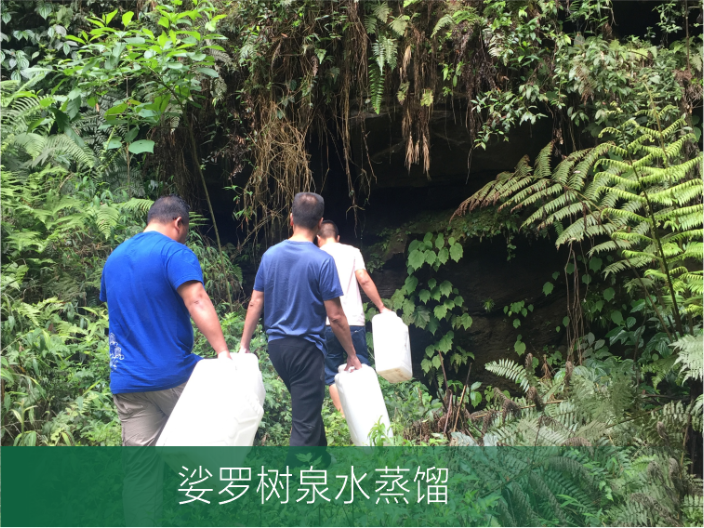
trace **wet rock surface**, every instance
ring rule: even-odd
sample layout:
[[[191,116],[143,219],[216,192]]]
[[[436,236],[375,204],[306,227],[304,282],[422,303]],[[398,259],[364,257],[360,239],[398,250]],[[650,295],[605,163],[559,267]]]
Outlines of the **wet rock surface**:
[[[564,328],[557,332],[566,308],[565,288],[561,287],[566,256],[556,251],[553,243],[547,239],[530,240],[520,237],[515,241],[516,247],[512,260],[507,260],[506,241],[499,237],[493,239],[471,240],[464,245],[464,257],[457,263],[449,261],[439,272],[444,280],[449,280],[464,299],[467,312],[472,316],[473,324],[468,330],[455,330],[454,344],[474,353],[475,359],[471,380],[515,390],[513,385],[483,369],[483,364],[505,358],[522,361],[513,347],[519,334],[526,345],[526,352],[541,360],[548,350],[553,350],[564,345]],[[372,276],[383,298],[390,298],[396,289],[401,288],[407,276],[406,261],[402,242],[395,245],[389,244],[388,259]],[[414,376],[423,380],[423,372],[420,366],[426,347],[436,341],[439,336],[412,326],[410,331]],[[504,307],[523,300],[526,307],[532,305],[534,309],[527,316],[509,317],[504,314]],[[467,371],[465,366],[456,371],[450,370],[448,376],[465,382]],[[543,286],[547,281],[556,285],[553,292],[546,296],[543,292]],[[514,328],[513,319],[520,319],[520,327]],[[425,275],[420,271],[417,275],[422,284]],[[556,281],[552,276],[554,272],[561,273]],[[490,301],[493,306],[489,311],[485,305]],[[410,241],[414,236],[408,236],[406,240]]]

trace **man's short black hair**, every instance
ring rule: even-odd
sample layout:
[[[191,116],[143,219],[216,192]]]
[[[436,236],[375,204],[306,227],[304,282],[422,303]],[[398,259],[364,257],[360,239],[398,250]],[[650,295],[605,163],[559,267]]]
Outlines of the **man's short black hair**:
[[[336,239],[339,235],[339,230],[337,226],[334,221],[330,220],[324,220],[322,224],[321,228],[318,234],[323,239],[334,238]]]
[[[302,192],[295,195],[292,208],[293,221],[295,225],[306,229],[313,230],[317,228],[318,223],[323,216],[324,210],[324,199],[319,194],[308,192]]]
[[[169,223],[180,216],[187,225],[189,222],[189,205],[179,196],[175,194],[163,196],[156,200],[149,210],[147,222],[148,224],[154,221],[161,223]]]

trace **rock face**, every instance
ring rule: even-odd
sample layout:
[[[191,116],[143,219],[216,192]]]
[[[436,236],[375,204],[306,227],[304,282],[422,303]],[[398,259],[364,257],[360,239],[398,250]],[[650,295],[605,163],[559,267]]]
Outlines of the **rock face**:
[[[522,125],[511,133],[508,141],[495,141],[487,150],[476,148],[470,153],[472,141],[466,127],[464,110],[435,104],[430,125],[430,165],[429,174],[424,174],[421,165],[411,165],[410,171],[405,167],[406,146],[402,138],[400,117],[389,113],[367,118],[365,122],[366,144],[360,131],[352,134],[355,161],[367,171],[375,175],[372,192],[384,188],[466,186],[469,182],[494,178],[501,171],[512,170],[523,156],[528,155],[533,159],[542,148],[551,140],[552,124],[546,119],[538,121],[534,126]],[[368,149],[368,156],[363,152],[365,144]]]
[[[558,333],[555,328],[561,325],[566,306],[565,290],[561,286],[566,256],[556,251],[553,242],[544,239],[529,241],[525,239],[517,239],[513,258],[508,261],[505,241],[499,237],[481,241],[474,239],[465,245],[463,258],[458,263],[450,262],[441,269],[442,277],[457,287],[474,322],[467,331],[455,330],[455,344],[475,354],[475,365],[472,371],[472,380],[510,389],[517,388],[502,378],[498,378],[482,368],[487,362],[508,358],[522,362],[525,355],[519,356],[514,348],[518,335],[526,345],[526,351],[542,361],[543,355],[564,346],[564,327]],[[383,266],[371,274],[383,298],[389,298],[396,289],[402,287],[407,275],[405,256],[390,245],[390,257]],[[423,373],[420,365],[426,347],[437,339],[428,332],[411,326],[410,333],[415,378],[423,379]],[[534,306],[527,316],[505,316],[504,307],[523,300],[525,307]],[[467,372],[464,366],[459,372],[450,371],[449,375],[464,382]],[[553,292],[546,296],[543,292],[543,286],[547,281],[556,285]],[[561,273],[556,281],[551,275],[555,272]],[[520,327],[514,327],[514,319],[520,320]]]
[[[532,127],[525,125],[512,132],[508,141],[494,143],[488,150],[475,149],[470,153],[471,141],[465,124],[463,111],[436,104],[431,119],[431,154],[430,175],[424,174],[420,166],[405,167],[405,146],[402,140],[400,117],[391,112],[377,116],[364,116],[365,139],[360,125],[353,134],[353,154],[358,177],[373,174],[370,197],[359,216],[357,226],[343,208],[347,200],[339,178],[330,178],[322,190],[327,202],[326,213],[340,224],[343,240],[361,248],[367,260],[375,264],[372,275],[383,298],[390,298],[407,278],[406,250],[410,241],[434,227],[416,222],[425,213],[433,214],[447,223],[455,208],[466,198],[503,171],[512,171],[520,159],[527,154],[532,160],[551,139],[551,123],[546,119]],[[505,358],[523,361],[514,348],[519,333],[528,353],[542,360],[544,349],[552,350],[563,345],[565,331],[555,332],[565,311],[566,300],[562,272],[567,256],[559,254],[550,240],[529,240],[519,235],[514,240],[514,257],[508,261],[506,243],[502,238],[468,240],[464,248],[464,258],[458,263],[450,262],[439,272],[460,291],[474,324],[468,331],[455,331],[455,344],[476,354],[471,379],[513,390],[517,387],[483,369],[484,363]],[[420,365],[426,346],[438,339],[428,332],[410,327],[415,378],[424,378]],[[534,308],[526,317],[519,316],[521,327],[515,329],[512,317],[504,315],[503,307],[520,300]],[[451,377],[465,382],[467,371],[465,366],[458,372],[450,372]],[[555,290],[548,296],[543,295],[543,285],[548,281],[555,283]],[[378,241],[386,240],[379,260]],[[560,271],[558,281],[552,280],[552,273]],[[415,229],[407,230],[405,226],[414,222]],[[368,157],[363,151],[365,144],[369,151]],[[487,311],[485,302],[494,306]],[[377,243],[374,252],[370,246]]]

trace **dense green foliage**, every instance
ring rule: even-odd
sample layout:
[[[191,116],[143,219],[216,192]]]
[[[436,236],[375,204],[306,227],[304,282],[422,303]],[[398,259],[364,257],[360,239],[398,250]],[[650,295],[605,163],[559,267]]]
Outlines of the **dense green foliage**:
[[[510,525],[540,525],[548,509],[564,524],[701,525],[702,483],[692,474],[702,430],[702,159],[701,149],[702,53],[694,15],[702,9],[686,2],[656,2],[660,23],[643,37],[616,35],[610,2],[604,0],[507,2],[500,0],[442,2],[205,0],[121,3],[105,0],[65,3],[2,1],[2,116],[2,445],[115,445],[121,434],[108,385],[107,309],[97,300],[101,269],[112,248],[141,230],[153,198],[177,190],[199,210],[189,244],[199,257],[229,345],[235,348],[243,327],[242,265],[256,263],[262,231],[272,237],[295,192],[314,188],[309,139],[316,137],[327,151],[337,150],[355,219],[372,189],[373,165],[353,162],[350,121],[368,114],[400,115],[405,164],[432,175],[430,120],[439,104],[462,110],[472,148],[490,149],[525,124],[551,119],[553,139],[531,165],[527,157],[462,203],[455,216],[403,237],[408,277],[387,303],[412,327],[431,336],[420,363],[424,380],[395,385],[380,381],[394,429],[393,439],[376,430],[372,440],[393,445],[546,446],[600,447],[600,458],[587,464],[578,453],[545,462],[529,477],[518,462],[499,477],[523,486],[506,486],[469,516],[478,525],[491,513]],[[480,300],[486,313],[501,311],[515,332],[514,356],[483,365],[458,342],[473,327],[464,293],[448,279],[447,268],[464,262],[468,240],[504,237],[510,259],[518,236],[550,238],[570,259],[541,289],[549,297],[564,278],[569,300],[561,324],[546,330],[565,336],[565,354],[549,348],[538,354],[522,329],[532,324],[533,305],[521,299],[497,307],[492,299]],[[286,445],[291,425],[290,396],[267,357],[265,335],[258,329],[251,347],[259,357],[267,392],[258,445]],[[238,249],[221,241],[206,179],[207,170],[225,166],[228,176],[215,183],[238,193],[232,212],[246,233]],[[330,445],[351,443],[345,421],[326,399],[324,417]],[[367,254],[370,271],[380,267],[392,233]],[[505,381],[510,391],[484,385],[474,377],[481,367]],[[498,477],[488,461],[476,490],[491,491]],[[197,334],[195,352],[211,357],[209,344]]]
[[[2,214],[2,355],[3,418],[2,441],[29,445],[67,443],[116,443],[121,438],[108,386],[107,310],[98,298],[102,267],[111,250],[123,241],[141,230],[151,200],[128,197],[127,192],[110,184],[110,177],[115,165],[113,158],[100,146],[93,149],[66,134],[51,134],[57,114],[46,109],[66,98],[38,95],[31,89],[39,77],[21,85],[16,81],[3,81],[2,86]],[[239,269],[232,264],[221,276],[219,259],[202,239],[196,238],[193,245],[203,264],[208,289],[217,296],[242,277]]]

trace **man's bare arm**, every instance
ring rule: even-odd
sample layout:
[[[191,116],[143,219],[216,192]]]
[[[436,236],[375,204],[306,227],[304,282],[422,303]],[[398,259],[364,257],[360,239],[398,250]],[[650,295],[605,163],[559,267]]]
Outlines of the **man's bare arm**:
[[[354,272],[358,282],[365,293],[381,313],[383,313],[390,310],[384,306],[379,294],[376,286],[366,269],[361,269]]]
[[[197,327],[206,338],[217,354],[219,358],[230,358],[230,353],[223,334],[216,311],[203,285],[200,281],[188,281],[180,286],[177,290]]]
[[[250,344],[254,331],[263,311],[264,301],[264,293],[256,290],[253,290],[246,315],[245,322],[240,347],[240,352],[250,352]]]
[[[346,371],[351,367],[361,369],[361,363],[358,358],[353,344],[348,322],[341,305],[340,298],[338,297],[324,302],[325,308],[329,319],[332,330],[348,356]]]

